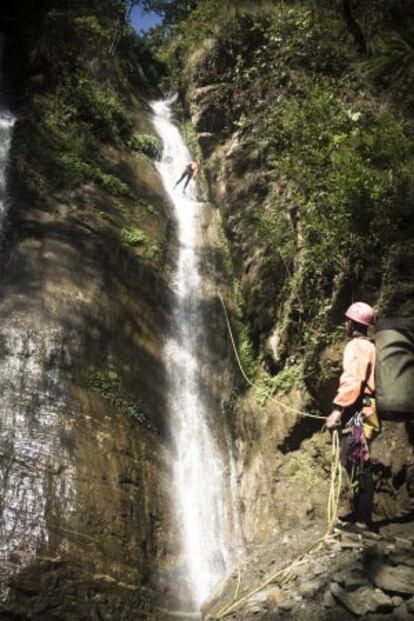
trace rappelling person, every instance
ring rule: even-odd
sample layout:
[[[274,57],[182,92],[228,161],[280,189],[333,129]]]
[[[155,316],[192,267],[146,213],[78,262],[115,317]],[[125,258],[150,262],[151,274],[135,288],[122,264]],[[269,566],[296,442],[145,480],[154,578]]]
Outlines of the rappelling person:
[[[372,521],[374,487],[369,444],[380,428],[376,412],[374,375],[375,359],[375,346],[368,336],[368,329],[375,319],[372,307],[363,302],[355,302],[345,311],[347,336],[351,337],[345,348],[343,356],[343,369],[339,382],[339,386],[333,402],[333,409],[326,422],[328,429],[333,429],[340,426],[341,442],[341,461],[348,474],[351,494],[351,512],[338,518],[338,525],[353,530],[377,530]]]
[[[197,177],[199,169],[199,164],[197,161],[193,161],[188,163],[183,172],[181,176],[175,184],[174,187],[175,189],[180,182],[186,178],[183,191],[184,193],[191,179],[195,179]]]

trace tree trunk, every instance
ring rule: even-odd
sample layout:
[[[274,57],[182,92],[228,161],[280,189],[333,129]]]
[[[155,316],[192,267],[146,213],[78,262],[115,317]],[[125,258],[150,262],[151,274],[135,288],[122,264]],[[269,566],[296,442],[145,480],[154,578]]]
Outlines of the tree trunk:
[[[353,0],[343,0],[342,9],[343,15],[349,31],[352,35],[355,41],[358,46],[360,52],[365,55],[367,54],[367,44],[362,30],[360,25],[356,19],[353,13]]]

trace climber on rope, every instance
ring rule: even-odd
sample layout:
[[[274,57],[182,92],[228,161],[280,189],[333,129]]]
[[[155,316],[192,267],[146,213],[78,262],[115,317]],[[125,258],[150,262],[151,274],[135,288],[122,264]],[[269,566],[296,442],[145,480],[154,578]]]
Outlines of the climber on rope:
[[[334,408],[327,419],[326,424],[329,430],[341,425],[341,461],[348,474],[351,497],[351,512],[338,518],[339,526],[352,530],[377,530],[372,521],[374,487],[369,445],[371,441],[380,428],[376,412],[374,374],[375,360],[375,346],[368,337],[368,327],[373,324],[374,316],[373,309],[365,302],[355,302],[345,312],[347,336],[351,337],[345,348],[343,356],[343,370],[340,377],[338,390],[333,402]]]
[[[183,193],[185,193],[187,187],[191,179],[195,179],[197,177],[199,169],[199,164],[196,160],[192,162],[188,163],[183,172],[181,176],[175,184],[174,187],[175,188],[186,178],[184,186]]]

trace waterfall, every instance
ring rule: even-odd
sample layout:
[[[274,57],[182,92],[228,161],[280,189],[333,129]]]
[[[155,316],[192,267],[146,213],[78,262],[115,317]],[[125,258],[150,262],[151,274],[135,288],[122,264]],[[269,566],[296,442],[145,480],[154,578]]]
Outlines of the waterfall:
[[[1,234],[5,217],[7,213],[7,196],[6,189],[7,167],[8,159],[13,127],[15,119],[3,101],[1,89],[2,84],[1,75],[0,78],[0,234]]]
[[[214,379],[206,369],[210,336],[203,306],[203,279],[200,271],[203,265],[198,249],[201,204],[196,201],[191,181],[184,195],[183,184],[173,188],[188,162],[192,159],[172,118],[170,100],[152,103],[154,127],[163,141],[163,159],[157,164],[165,188],[174,206],[177,221],[179,250],[173,284],[175,292],[171,335],[165,345],[165,357],[168,369],[170,389],[169,400],[169,416],[171,433],[175,448],[173,504],[182,535],[183,554],[194,605],[199,609],[203,601],[210,595],[215,584],[224,574],[230,563],[229,524],[233,518],[229,489],[229,474],[225,462],[225,439],[220,442],[220,411],[212,411],[208,393]]]

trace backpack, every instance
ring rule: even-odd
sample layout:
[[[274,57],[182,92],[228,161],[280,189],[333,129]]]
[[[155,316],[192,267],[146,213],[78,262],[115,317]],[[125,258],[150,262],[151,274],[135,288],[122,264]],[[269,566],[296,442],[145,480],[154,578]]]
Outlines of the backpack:
[[[402,415],[406,417],[414,417],[414,318],[402,319],[398,318],[378,319],[374,329],[374,336],[376,351],[375,380],[377,408],[381,414]]]

